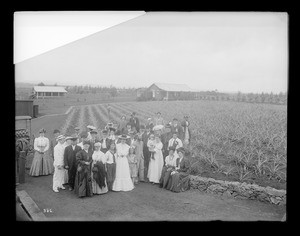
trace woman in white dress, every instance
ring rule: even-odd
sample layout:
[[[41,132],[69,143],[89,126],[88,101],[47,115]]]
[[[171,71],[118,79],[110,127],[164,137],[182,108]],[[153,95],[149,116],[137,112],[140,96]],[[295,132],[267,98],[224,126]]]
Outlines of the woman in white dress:
[[[161,175],[162,170],[164,163],[162,151],[163,145],[161,141],[159,136],[155,136],[154,148],[153,149],[154,153],[153,158],[150,158],[149,168],[148,172],[148,176],[149,182],[152,182],[152,184],[159,183]]]
[[[34,139],[34,148],[35,152],[31,167],[29,174],[29,175],[33,176],[48,175],[52,174],[54,172],[53,159],[51,156],[50,158],[49,149],[50,146],[49,139],[44,136],[47,130],[43,129],[42,128],[39,132],[40,137]]]
[[[103,194],[108,192],[108,188],[106,178],[106,173],[105,168],[106,158],[104,153],[100,150],[101,144],[100,142],[96,142],[94,145],[95,151],[93,152],[92,159],[93,160],[92,165],[92,174],[91,172],[92,186],[93,194]]]
[[[127,158],[129,154],[129,150],[130,146],[126,144],[126,139],[130,138],[127,135],[123,134],[118,138],[122,141],[120,143],[116,144],[116,176],[112,188],[113,191],[128,191],[133,190],[134,186],[132,182],[130,174],[130,170],[128,160]]]

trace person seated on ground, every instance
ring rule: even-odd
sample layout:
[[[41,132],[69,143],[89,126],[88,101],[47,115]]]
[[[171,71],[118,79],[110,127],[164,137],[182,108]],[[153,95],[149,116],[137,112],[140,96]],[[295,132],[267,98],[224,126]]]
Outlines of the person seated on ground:
[[[178,134],[178,138],[182,140],[180,141],[182,141],[184,137],[183,136],[183,128],[179,125],[178,120],[177,118],[174,118],[171,125],[171,131],[172,133],[177,132]]]
[[[96,142],[94,145],[95,150],[94,151],[92,155],[92,170],[91,174],[92,184],[92,188],[93,194],[103,194],[108,192],[108,188],[106,180],[106,171],[105,167],[106,159],[105,154],[100,150],[101,144],[100,142]]]
[[[170,177],[171,176],[171,172],[175,170],[176,164],[176,160],[178,157],[175,153],[175,149],[172,145],[169,149],[169,154],[165,159],[165,164],[162,170],[162,172],[160,180],[160,187],[165,188],[166,188],[167,185]]]
[[[175,149],[175,153],[177,154],[177,149],[181,148],[182,147],[183,147],[182,141],[177,137],[178,133],[176,132],[175,131],[172,135],[172,138],[169,140],[168,145],[168,151],[169,149],[172,145]]]
[[[180,148],[176,151],[178,152],[178,157],[176,160],[176,165],[175,170],[171,171],[171,176],[168,181],[166,189],[167,189],[174,192],[182,192],[188,190],[189,188],[190,178],[189,180],[190,164],[189,158],[190,153],[189,151],[184,149],[185,148]]]
[[[107,182],[108,188],[109,191],[112,191],[112,187],[116,176],[116,146],[115,142],[111,142],[113,143],[110,143],[110,149],[105,153],[106,163]]]
[[[183,128],[183,137],[184,137],[182,141],[183,141],[184,146],[187,147],[187,146],[190,142],[191,136],[190,123],[189,118],[186,114],[184,117],[184,119],[181,123],[181,125]]]
[[[154,117],[154,123],[153,121],[154,126],[159,125],[163,125],[164,127],[165,123],[165,122],[162,116],[161,117],[161,112],[157,112],[156,115],[155,119]]]
[[[77,151],[76,158],[77,168],[75,180],[74,190],[75,194],[79,197],[91,197],[93,194],[91,174],[91,170],[92,156],[93,152],[89,151],[90,150],[89,148],[90,144],[88,140],[84,140],[83,143],[83,149],[78,152]]]
[[[100,150],[104,153],[106,153],[109,148],[110,142],[110,140],[108,138],[108,132],[105,128],[103,131],[102,129],[102,138],[100,140],[101,146]]]

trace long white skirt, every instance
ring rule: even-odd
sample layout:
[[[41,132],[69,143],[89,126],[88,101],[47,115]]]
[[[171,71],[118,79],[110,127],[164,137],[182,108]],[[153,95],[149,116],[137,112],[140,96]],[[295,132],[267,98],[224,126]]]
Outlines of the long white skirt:
[[[115,180],[113,184],[112,189],[114,191],[129,191],[133,189],[134,187],[130,174],[130,170],[128,162],[128,159],[125,157],[117,157],[116,160],[116,175]]]
[[[150,182],[159,183],[160,178],[164,163],[163,156],[161,151],[158,152],[154,154],[154,156],[155,159],[150,158],[149,168],[148,172],[148,176],[147,176]]]

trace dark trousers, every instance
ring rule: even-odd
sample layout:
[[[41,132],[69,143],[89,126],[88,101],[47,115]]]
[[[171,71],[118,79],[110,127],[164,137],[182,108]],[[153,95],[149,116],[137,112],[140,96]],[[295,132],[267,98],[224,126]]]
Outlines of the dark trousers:
[[[144,160],[144,176],[146,180],[147,178],[148,170],[150,159],[150,157],[151,153],[149,151],[147,146],[144,146],[143,150]]]
[[[76,171],[77,170],[76,166],[72,166],[72,167],[68,169],[68,183],[70,187],[74,188],[75,181]]]

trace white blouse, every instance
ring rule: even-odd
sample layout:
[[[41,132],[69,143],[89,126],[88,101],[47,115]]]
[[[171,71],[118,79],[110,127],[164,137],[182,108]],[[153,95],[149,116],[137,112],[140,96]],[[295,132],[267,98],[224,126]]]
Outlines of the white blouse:
[[[101,151],[100,150],[98,151],[94,151],[92,155],[93,163],[95,163],[99,161],[101,161],[104,165],[106,162],[105,154]]]
[[[39,138],[35,138],[34,143],[34,149],[37,151],[41,151],[46,152],[49,148],[49,139],[45,137],[37,137]]]
[[[125,143],[126,144],[118,143],[116,146],[116,152],[118,157],[124,157],[128,155],[129,153],[130,146]]]
[[[113,154],[109,151],[108,150],[105,154],[106,162],[107,164],[111,164],[114,163]],[[116,153],[114,154],[115,156],[115,160],[116,158]]]
[[[171,166],[176,167],[176,161],[178,157],[177,155],[173,155],[173,159],[170,159],[172,158],[168,155],[167,157],[166,155],[165,161],[165,165],[167,165]]]

